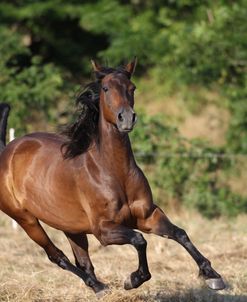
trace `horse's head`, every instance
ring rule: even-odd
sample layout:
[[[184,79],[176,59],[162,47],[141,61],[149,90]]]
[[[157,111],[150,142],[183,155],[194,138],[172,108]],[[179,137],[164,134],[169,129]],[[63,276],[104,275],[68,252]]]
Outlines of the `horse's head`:
[[[101,111],[105,120],[110,123],[116,126],[120,132],[128,132],[132,130],[136,122],[137,118],[133,108],[134,108],[134,96],[135,86],[130,79],[135,69],[136,63],[136,59],[122,68],[114,69],[102,67],[93,61],[92,62],[93,68],[101,84],[100,95],[100,105]]]

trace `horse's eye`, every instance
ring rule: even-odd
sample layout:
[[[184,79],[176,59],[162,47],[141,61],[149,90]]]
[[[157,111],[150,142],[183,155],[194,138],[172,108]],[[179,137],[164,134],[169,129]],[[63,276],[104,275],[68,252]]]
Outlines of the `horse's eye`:
[[[104,86],[102,88],[104,92],[107,92],[108,90],[108,88]]]

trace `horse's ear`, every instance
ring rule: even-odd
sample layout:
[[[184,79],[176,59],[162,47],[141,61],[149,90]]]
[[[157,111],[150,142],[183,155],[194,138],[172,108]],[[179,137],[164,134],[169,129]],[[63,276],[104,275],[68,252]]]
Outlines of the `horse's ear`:
[[[125,66],[125,70],[131,75],[134,73],[137,63],[137,57],[134,58],[134,59]]]
[[[94,71],[96,72],[100,72],[102,69],[102,68],[98,63],[93,60],[91,60],[91,63]]]

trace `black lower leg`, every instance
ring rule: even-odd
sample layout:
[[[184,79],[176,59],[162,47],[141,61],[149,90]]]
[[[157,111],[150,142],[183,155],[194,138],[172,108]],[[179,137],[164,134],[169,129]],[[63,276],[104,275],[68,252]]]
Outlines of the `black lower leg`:
[[[182,245],[189,253],[198,265],[200,271],[200,275],[207,279],[210,278],[220,278],[220,276],[216,271],[212,269],[210,261],[202,255],[190,240],[188,236],[184,230],[174,225],[173,231],[171,236],[168,237],[176,241]]]
[[[75,258],[75,262],[76,266],[88,274],[94,276],[92,277],[96,278],[94,271],[94,270],[90,265],[90,267],[86,264],[88,263],[82,263],[82,261],[77,259],[76,255],[74,254],[76,253],[73,253]]]
[[[95,293],[99,293],[101,291],[107,290],[108,288],[108,286],[98,280],[94,272],[94,271],[91,266],[89,267],[85,265],[82,265],[77,259],[75,260],[76,266],[79,270],[83,272],[88,276],[90,276],[89,285],[86,281],[85,283],[93,289]]]
[[[139,223],[141,226],[141,230],[174,240],[180,244],[185,248],[195,261],[199,268],[199,275],[203,277],[210,288],[215,289],[224,289],[225,285],[220,275],[212,268],[209,260],[203,256],[193,244],[184,230],[171,223],[167,216],[162,212],[162,210],[156,207],[153,212],[148,219],[140,221]]]
[[[112,222],[104,222],[101,226],[100,234],[99,239],[103,245],[119,244],[117,245],[129,244],[133,245],[136,249],[138,253],[138,258],[139,262],[138,269],[129,276],[126,280],[124,284],[124,289],[130,289],[139,287],[143,283],[151,278],[151,275],[149,271],[148,266],[146,255],[146,248],[147,244],[146,241],[140,233],[133,231],[133,230],[121,225],[118,225]]]
[[[168,238],[170,238],[176,241],[182,245],[189,253],[195,261],[197,264],[199,268],[199,276],[204,278],[207,284],[210,288],[218,290],[226,288],[225,287],[225,285],[220,275],[213,269],[209,260],[203,256],[193,244],[184,230],[174,225],[173,226],[172,231],[170,235],[168,235]]]
[[[71,272],[81,278],[87,286],[91,287],[96,293],[100,290],[101,286],[100,282],[97,279],[81,269],[73,265],[69,260],[63,253],[62,251],[53,246],[51,250],[51,248],[47,249],[46,250],[47,255],[50,260],[51,261],[56,264],[63,269],[67,270]]]
[[[49,259],[60,267],[69,271],[80,277],[83,281],[95,291],[97,292],[97,280],[93,277],[79,268],[73,265],[69,260],[63,253],[63,252],[56,247],[52,242],[40,224],[36,217],[27,212],[25,212],[22,217],[19,218],[18,222],[32,240],[36,242],[38,245],[44,249]]]
[[[65,233],[68,239],[72,249],[74,255],[76,267],[78,268],[89,276],[90,276],[92,280],[94,280],[93,290],[97,293],[99,293],[99,292],[107,289],[107,286],[101,282],[97,280],[97,278],[94,272],[94,268],[90,259],[88,251],[88,242],[86,234],[82,233],[74,234],[69,233]]]
[[[126,289],[130,289],[139,287],[140,285],[151,278],[151,275],[149,271],[148,266],[146,254],[146,250],[147,244],[145,240],[141,234],[140,233],[136,233],[135,237],[131,238],[131,243],[136,249],[138,253],[139,265],[137,271],[133,272],[130,276],[125,282],[124,287]]]

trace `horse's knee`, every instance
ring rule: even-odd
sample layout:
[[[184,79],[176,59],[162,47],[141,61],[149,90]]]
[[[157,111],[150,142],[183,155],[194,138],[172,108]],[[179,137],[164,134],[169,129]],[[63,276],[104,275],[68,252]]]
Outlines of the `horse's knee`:
[[[177,241],[182,244],[186,244],[189,240],[189,238],[187,234],[183,229],[178,227],[174,225],[174,227],[169,237],[172,239],[176,240]]]
[[[138,249],[146,248],[147,244],[147,243],[142,234],[140,233],[135,233],[135,235],[131,240],[131,244],[137,248]]]

